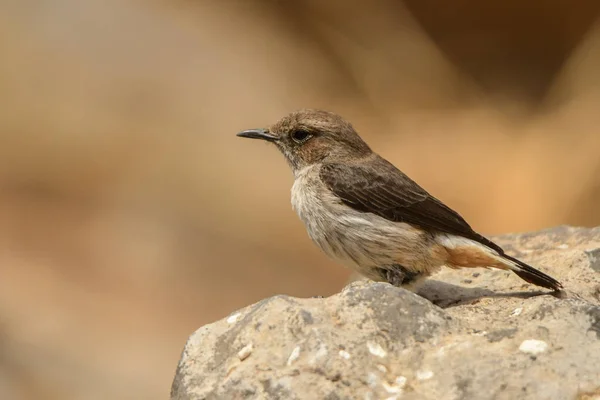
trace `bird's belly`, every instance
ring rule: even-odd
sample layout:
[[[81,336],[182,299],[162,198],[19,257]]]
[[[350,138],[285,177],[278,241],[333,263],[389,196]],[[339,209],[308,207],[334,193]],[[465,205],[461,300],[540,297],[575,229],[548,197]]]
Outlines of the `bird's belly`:
[[[315,229],[307,224],[307,228],[312,239],[326,254],[342,263],[359,269],[389,266],[395,264],[415,264],[411,260],[416,257],[420,258],[421,236],[408,224],[383,224],[373,220],[370,216],[354,215],[350,213],[339,214],[331,213],[330,223],[324,229],[319,227]]]
[[[292,191],[292,204],[299,217],[304,223],[310,237],[327,255],[343,264],[353,268],[364,274],[374,267],[382,267],[398,264],[410,269],[414,266],[417,271],[426,260],[429,247],[423,231],[408,224],[389,221],[374,214],[360,212],[348,207],[326,189],[320,190],[317,185],[298,187],[296,182]]]

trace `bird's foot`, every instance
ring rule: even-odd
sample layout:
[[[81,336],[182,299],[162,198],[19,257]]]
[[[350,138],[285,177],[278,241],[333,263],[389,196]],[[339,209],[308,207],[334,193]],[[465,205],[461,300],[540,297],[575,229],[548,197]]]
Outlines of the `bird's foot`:
[[[400,287],[402,284],[405,278],[405,274],[402,272],[397,271],[393,270],[385,270],[385,275],[387,282],[396,287]]]
[[[420,273],[411,271],[400,265],[395,264],[388,268],[379,269],[384,279],[393,286],[398,287],[410,284],[417,280],[421,275]]]

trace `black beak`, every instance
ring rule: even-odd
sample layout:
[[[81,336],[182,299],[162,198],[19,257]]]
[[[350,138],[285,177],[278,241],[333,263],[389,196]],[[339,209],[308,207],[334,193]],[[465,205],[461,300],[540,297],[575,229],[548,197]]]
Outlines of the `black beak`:
[[[265,129],[252,129],[250,130],[246,130],[238,133],[237,136],[247,138],[255,139],[259,139],[271,142],[273,142],[279,139],[279,137],[271,134]]]

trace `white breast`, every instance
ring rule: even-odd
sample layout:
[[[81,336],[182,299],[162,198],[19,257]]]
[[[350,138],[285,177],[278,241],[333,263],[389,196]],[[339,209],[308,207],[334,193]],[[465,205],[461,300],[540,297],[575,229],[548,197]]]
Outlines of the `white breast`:
[[[320,242],[324,233],[323,230],[327,230],[330,225],[336,216],[332,214],[331,205],[327,205],[327,200],[334,200],[331,198],[327,199],[328,191],[318,177],[318,167],[313,166],[305,168],[297,173],[295,181],[292,187],[291,196],[292,207],[306,226],[310,237],[314,240]]]

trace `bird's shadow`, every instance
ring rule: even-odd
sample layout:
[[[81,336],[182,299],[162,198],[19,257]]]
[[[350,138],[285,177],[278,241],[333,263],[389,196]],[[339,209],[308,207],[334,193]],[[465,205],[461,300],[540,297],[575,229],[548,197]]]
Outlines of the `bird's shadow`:
[[[489,289],[483,288],[470,288],[434,280],[429,280],[421,285],[416,293],[441,308],[448,308],[466,304],[471,304],[483,298],[529,298],[544,295],[549,295],[560,298],[564,296],[563,292],[534,291],[502,292],[495,292]]]

